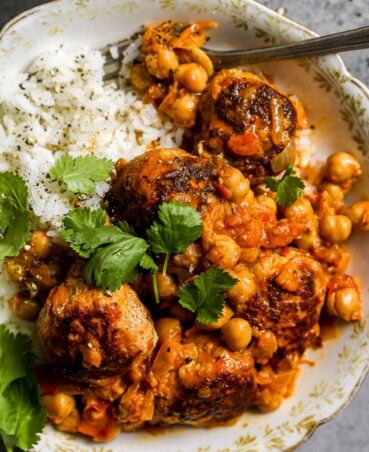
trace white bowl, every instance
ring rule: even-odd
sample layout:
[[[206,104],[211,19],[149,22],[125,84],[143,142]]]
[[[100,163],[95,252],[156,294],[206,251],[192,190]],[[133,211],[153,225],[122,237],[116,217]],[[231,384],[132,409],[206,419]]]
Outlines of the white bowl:
[[[267,414],[246,413],[235,426],[211,429],[174,428],[157,437],[145,432],[122,434],[113,442],[96,447],[82,438],[58,432],[48,425],[36,450],[46,452],[61,451],[95,451],[166,452],[261,451],[284,450],[296,446],[310,436],[319,425],[332,418],[351,400],[367,373],[369,358],[368,342],[369,336],[369,304],[368,295],[369,277],[366,260],[369,250],[368,235],[354,235],[349,244],[352,256],[350,272],[360,277],[363,285],[365,312],[363,323],[342,325],[339,337],[326,343],[323,349],[310,352],[308,356],[317,365],[304,367],[294,395],[286,401],[278,411]],[[68,49],[77,49],[83,46],[98,48],[131,35],[143,24],[167,19],[182,20],[215,19],[221,24],[214,36],[214,45],[245,47],[270,43],[296,41],[315,36],[311,31],[249,0],[58,0],[22,14],[5,27],[0,36],[0,71],[15,72],[25,69],[39,53],[50,47],[62,44]],[[311,136],[317,147],[316,159],[324,159],[330,152],[345,149],[355,152],[363,165],[364,172],[352,196],[358,198],[368,193],[369,105],[369,92],[360,82],[351,77],[338,56],[265,64],[262,69],[269,74],[289,92],[296,93],[305,103],[309,117],[316,128]]]

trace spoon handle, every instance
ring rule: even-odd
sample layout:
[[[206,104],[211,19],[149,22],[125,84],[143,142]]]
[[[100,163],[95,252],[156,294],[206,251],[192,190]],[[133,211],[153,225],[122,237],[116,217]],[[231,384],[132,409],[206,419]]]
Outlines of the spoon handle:
[[[205,49],[204,50],[213,62],[217,69],[222,68],[228,68],[247,64],[304,57],[318,56],[354,50],[369,48],[369,26],[361,28],[310,39],[295,43],[276,45],[258,48],[240,50],[224,51]]]

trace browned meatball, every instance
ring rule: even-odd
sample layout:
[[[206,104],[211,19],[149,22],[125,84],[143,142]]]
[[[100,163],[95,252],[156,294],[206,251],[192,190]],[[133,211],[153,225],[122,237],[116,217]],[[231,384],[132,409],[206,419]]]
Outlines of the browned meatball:
[[[284,248],[280,254],[273,252],[266,252],[251,269],[258,281],[259,292],[245,303],[237,305],[237,315],[248,320],[258,335],[266,331],[271,331],[276,335],[278,346],[285,351],[302,351],[316,342],[319,336],[319,322],[320,312],[323,304],[327,286],[327,279],[319,263],[309,256],[294,248]]]
[[[275,87],[253,74],[236,69],[221,70],[213,79],[201,99],[200,106],[202,133],[206,148],[216,154],[222,153],[231,165],[239,169],[253,182],[257,182],[267,174],[271,172],[270,160],[281,152],[290,142],[295,133],[297,117],[296,111],[290,99]]]
[[[255,374],[254,361],[250,351],[234,352],[224,347],[213,334],[199,334],[196,330],[181,343],[171,340],[164,341],[155,360],[151,370],[158,380],[158,385],[155,389],[155,409],[154,422],[162,422],[170,424],[178,423],[199,426],[204,426],[227,421],[240,415],[253,403],[255,395]]]
[[[65,372],[78,379],[98,378],[116,374],[123,374],[129,367],[135,359],[140,359],[150,355],[157,343],[157,335],[150,315],[133,290],[125,284],[113,294],[109,295],[97,289],[89,288],[78,275],[71,274],[63,284],[52,290],[41,312],[37,323],[40,340],[47,354],[50,363],[65,368]]]
[[[108,197],[110,201],[110,208],[113,217],[126,219],[138,228],[150,222],[155,214],[157,206],[161,203],[169,201],[177,201],[191,204],[198,208],[205,203],[209,195],[213,190],[212,181],[214,170],[209,160],[193,156],[180,149],[164,148],[149,151],[129,162],[118,174],[113,184],[111,192]]]

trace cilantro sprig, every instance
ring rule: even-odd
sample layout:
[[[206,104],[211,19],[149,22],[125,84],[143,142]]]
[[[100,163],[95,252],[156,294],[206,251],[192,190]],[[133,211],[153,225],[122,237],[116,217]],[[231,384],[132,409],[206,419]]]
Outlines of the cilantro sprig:
[[[155,220],[152,226],[147,231],[147,238],[152,250],[154,254],[166,254],[163,270],[163,274],[166,274],[167,267],[170,255],[174,253],[181,253],[192,243],[202,235],[203,229],[201,215],[197,212],[193,206],[177,202],[163,203],[159,208],[158,213],[158,220]]]
[[[303,196],[305,185],[303,181],[298,177],[293,175],[297,173],[294,169],[292,164],[290,164],[284,174],[281,180],[279,180],[273,177],[266,177],[266,186],[276,193],[276,202],[280,205],[286,207],[293,205],[297,199]]]
[[[20,250],[24,247],[30,236],[30,217],[27,209],[28,205],[27,201],[28,195],[28,191],[25,182],[21,177],[9,172],[0,173],[0,260],[9,257],[18,255]]]
[[[64,184],[68,191],[77,194],[89,194],[94,190],[97,182],[101,182],[106,180],[113,168],[113,161],[103,158],[98,158],[94,156],[87,156],[74,158],[67,154],[66,154],[58,159],[50,171],[49,174],[52,181],[57,181]]]
[[[0,434],[8,451],[13,451],[15,447],[27,450],[31,449],[40,440],[39,436],[46,422],[46,414],[41,404],[40,389],[31,368],[33,358],[31,342],[27,336],[20,334],[15,335],[7,331],[4,325],[0,325]]]
[[[107,290],[113,291],[118,289],[123,282],[132,282],[137,276],[140,267],[153,273],[153,283],[156,302],[160,302],[157,289],[156,273],[159,269],[150,254],[167,254],[162,273],[166,272],[170,254],[182,252],[194,241],[201,236],[203,229],[201,217],[192,206],[175,202],[161,204],[159,209],[158,218],[147,232],[147,240],[138,237],[133,229],[125,221],[113,226],[106,226],[107,217],[102,209],[92,211],[86,208],[74,210],[64,218],[65,231],[63,233],[64,238],[79,255],[89,260],[84,270],[84,275],[88,283]]]
[[[63,231],[63,237],[77,253],[86,258],[90,258],[84,270],[84,275],[88,284],[93,284],[106,290],[115,291],[120,287],[123,281],[131,282],[136,278],[140,264],[145,268],[150,266],[150,259],[146,252],[149,246],[145,240],[136,236],[132,228],[125,222],[120,222],[115,226],[106,226],[107,217],[102,209],[92,211],[86,208],[74,210],[64,218],[65,231]]]
[[[220,318],[222,314],[226,298],[225,291],[235,286],[239,281],[221,268],[213,268],[199,275],[192,283],[183,285],[178,292],[179,302],[181,306],[197,314],[196,320],[202,323],[208,324],[216,322]]]

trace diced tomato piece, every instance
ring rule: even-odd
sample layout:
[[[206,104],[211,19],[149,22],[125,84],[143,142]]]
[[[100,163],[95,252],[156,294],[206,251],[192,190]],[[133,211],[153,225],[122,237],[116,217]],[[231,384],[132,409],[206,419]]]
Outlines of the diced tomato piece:
[[[220,192],[225,199],[229,200],[232,198],[232,194],[228,188],[227,188],[223,185],[218,182],[214,182],[214,185],[216,189]]]
[[[232,135],[227,143],[229,150],[235,154],[242,156],[249,156],[254,155],[259,153],[261,149],[261,144],[260,140],[256,134],[253,131],[249,130],[241,135]]]

